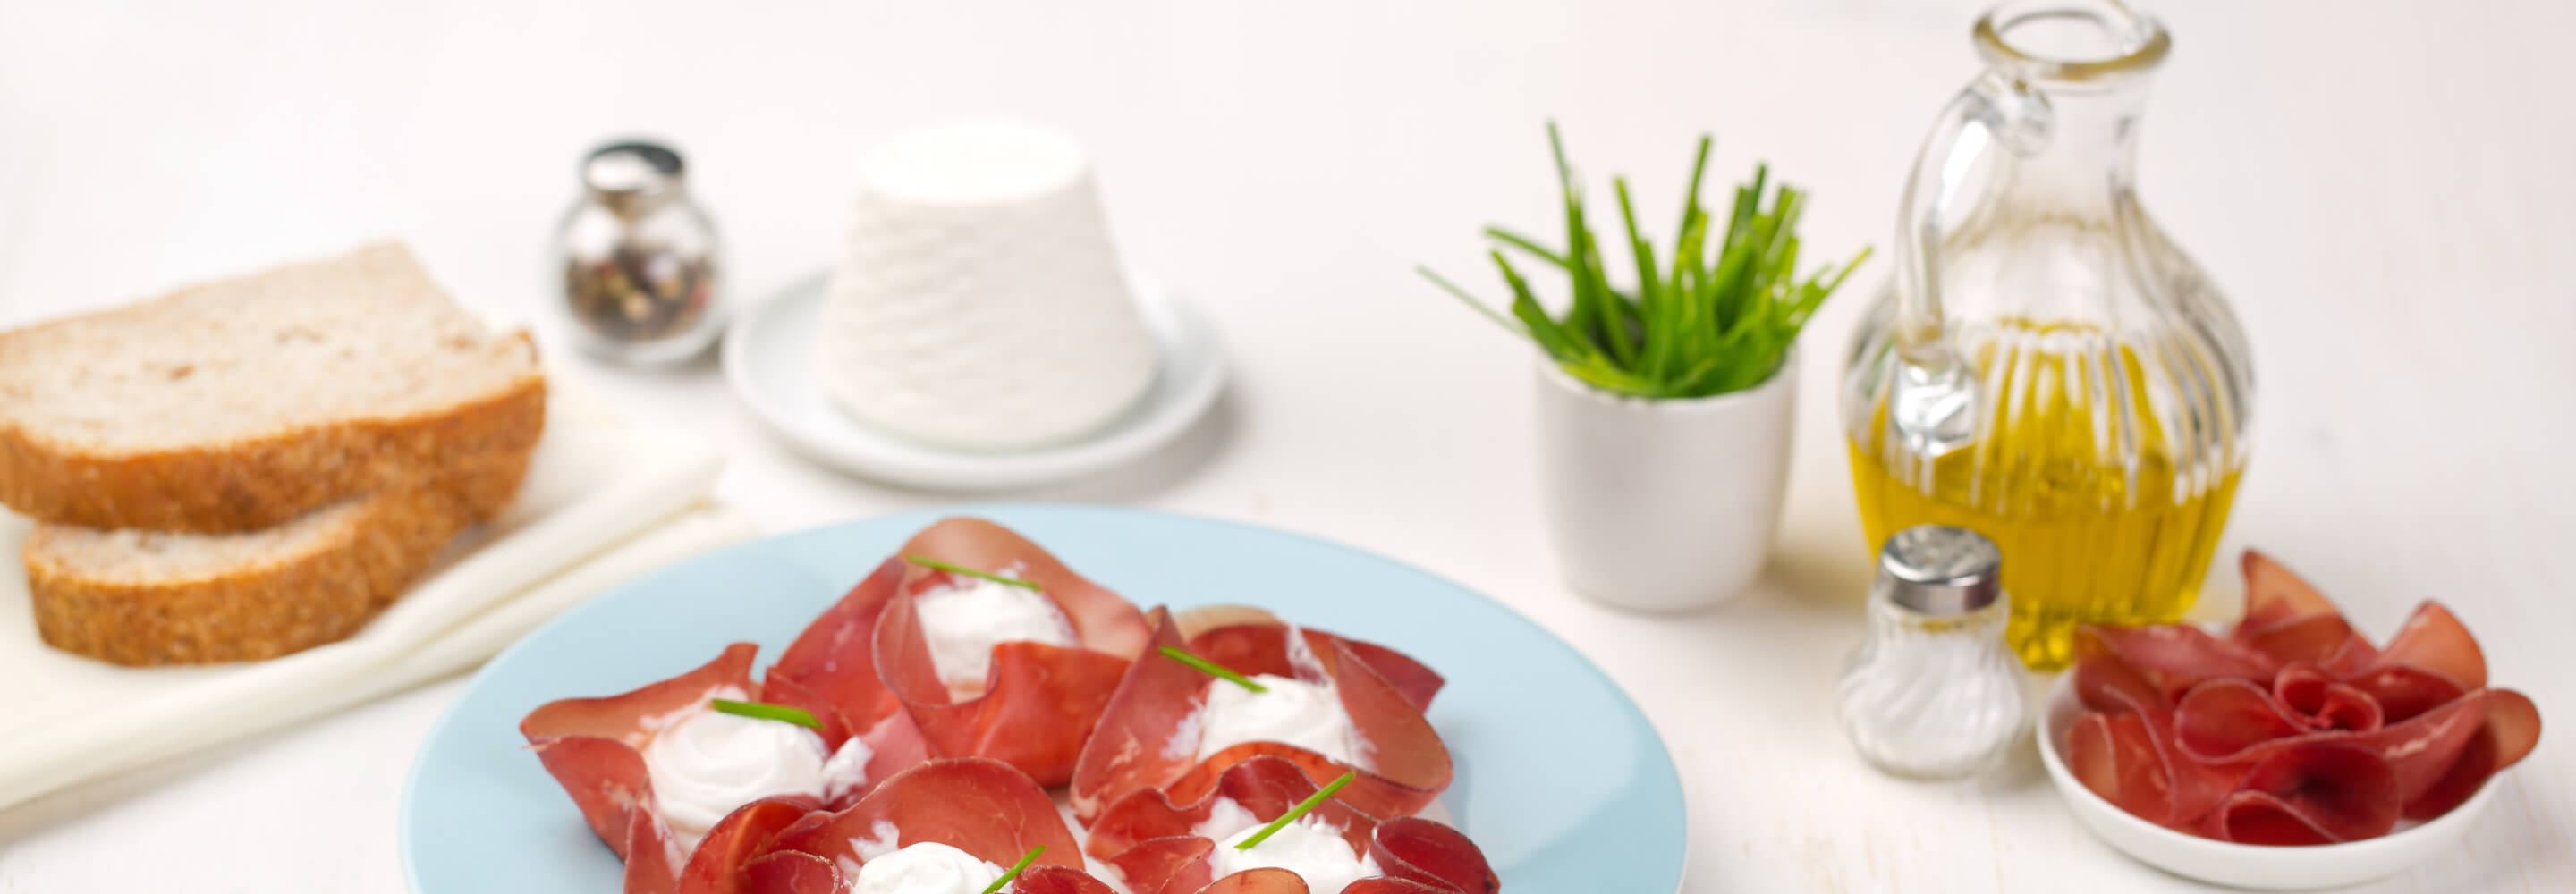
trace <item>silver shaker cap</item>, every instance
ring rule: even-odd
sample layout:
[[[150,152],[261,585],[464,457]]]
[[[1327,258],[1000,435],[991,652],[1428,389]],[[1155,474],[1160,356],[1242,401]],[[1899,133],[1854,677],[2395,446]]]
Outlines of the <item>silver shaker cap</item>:
[[[666,146],[649,142],[632,141],[602,146],[588,155],[582,165],[582,181],[595,200],[621,215],[636,216],[656,208],[678,193],[683,179],[685,166],[680,154]]]
[[[1999,546],[1985,536],[1965,528],[1928,524],[1907,528],[1890,537],[1880,552],[1877,586],[1896,604],[1928,615],[1954,615],[1974,611],[1994,603],[2001,595]]]

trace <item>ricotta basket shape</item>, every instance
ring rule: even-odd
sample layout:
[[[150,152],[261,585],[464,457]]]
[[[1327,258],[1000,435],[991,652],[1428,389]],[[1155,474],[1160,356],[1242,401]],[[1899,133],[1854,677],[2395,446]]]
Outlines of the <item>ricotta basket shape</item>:
[[[1146,393],[1157,371],[1154,345],[1134,302],[1094,189],[1088,158],[1071,138],[1031,126],[965,122],[900,134],[862,161],[860,193],[843,257],[830,276],[813,362],[819,384],[837,405],[866,425],[934,446],[985,453],[1023,450],[1071,442],[1106,425]]]

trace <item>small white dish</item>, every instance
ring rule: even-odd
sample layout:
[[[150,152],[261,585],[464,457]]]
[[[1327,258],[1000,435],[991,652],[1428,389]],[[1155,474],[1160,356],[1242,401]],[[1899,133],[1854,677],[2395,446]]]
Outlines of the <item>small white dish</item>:
[[[832,403],[815,378],[813,359],[826,279],[819,275],[800,282],[772,298],[740,312],[724,339],[723,364],[730,386],[766,427],[807,457],[855,475],[901,485],[947,491],[989,491],[1028,487],[1075,478],[1142,457],[1179,436],[1214,403],[1226,377],[1222,345],[1212,325],[1191,306],[1148,280],[1133,279],[1138,307],[1155,343],[1159,370],[1147,394],[1102,429],[1071,444],[1010,453],[973,453],[926,445],[866,426]]]
[[[2402,823],[2387,836],[2337,844],[2309,846],[2259,846],[2218,841],[2165,828],[2130,814],[2092,792],[2073,776],[2058,752],[2057,741],[2083,710],[2072,695],[2072,673],[2060,675],[2048,692],[2047,711],[2035,732],[2041,760],[2063,801],[2088,830],[2126,855],[2166,872],[2206,882],[2242,888],[2274,890],[2304,890],[2354,885],[2403,872],[2442,852],[2456,848],[2494,797],[2501,775],[2490,779],[2468,800],[2442,816],[2417,824]]]

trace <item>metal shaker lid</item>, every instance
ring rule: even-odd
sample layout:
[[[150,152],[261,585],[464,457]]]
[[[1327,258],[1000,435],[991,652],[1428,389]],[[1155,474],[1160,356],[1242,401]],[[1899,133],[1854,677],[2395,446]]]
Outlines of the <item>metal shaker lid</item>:
[[[595,199],[621,215],[634,216],[659,206],[680,192],[685,164],[676,150],[656,143],[633,141],[602,146],[586,156],[581,169],[583,183]]]
[[[1897,605],[1930,615],[1950,615],[1971,612],[1994,603],[2000,595],[2000,550],[1994,542],[1971,529],[1929,524],[1907,528],[1890,537],[1879,554],[1879,585]]]

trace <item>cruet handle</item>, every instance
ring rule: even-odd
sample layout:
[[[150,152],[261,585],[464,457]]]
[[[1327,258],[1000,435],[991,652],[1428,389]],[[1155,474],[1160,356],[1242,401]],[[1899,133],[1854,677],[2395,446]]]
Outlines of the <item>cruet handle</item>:
[[[2039,92],[2005,72],[1991,70],[1969,85],[1945,108],[1918,153],[1901,202],[1895,244],[1897,270],[1895,320],[1896,378],[1891,387],[1889,423],[1900,441],[1915,455],[1936,456],[1967,445],[1976,436],[1976,375],[1948,339],[1941,297],[1940,248],[1945,231],[1971,215],[1987,194],[1968,188],[1979,168],[1998,164],[1997,145],[2011,155],[2033,155],[2047,140],[2051,115],[2047,101]]]

